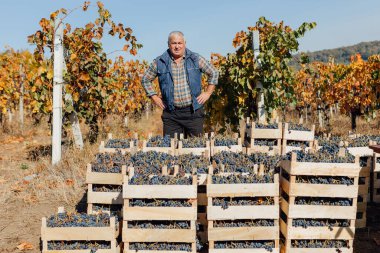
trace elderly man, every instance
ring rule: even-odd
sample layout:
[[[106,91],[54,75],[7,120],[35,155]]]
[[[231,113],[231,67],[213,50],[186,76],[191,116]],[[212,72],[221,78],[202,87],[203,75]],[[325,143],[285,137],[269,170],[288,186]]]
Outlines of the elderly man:
[[[164,135],[169,135],[173,137],[175,133],[183,133],[187,136],[199,136],[203,134],[203,124],[205,115],[203,105],[210,97],[213,92],[218,81],[218,71],[204,58],[198,54],[193,52],[186,48],[186,42],[183,33],[175,30],[168,35],[168,49],[160,56],[156,58],[147,70],[142,78],[142,82],[147,94],[155,104],[163,110],[162,118]],[[152,88],[152,81],[158,77],[162,98],[158,96],[156,91]],[[208,86],[206,90],[202,91],[201,81],[202,73],[205,73],[208,77]]]

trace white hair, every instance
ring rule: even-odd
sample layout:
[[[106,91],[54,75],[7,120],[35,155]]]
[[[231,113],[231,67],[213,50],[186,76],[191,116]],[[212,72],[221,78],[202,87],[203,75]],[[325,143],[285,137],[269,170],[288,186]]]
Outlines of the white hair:
[[[183,38],[185,42],[185,39],[184,34],[180,31],[173,31],[169,33],[168,38],[168,45],[170,42],[170,40],[172,36],[179,36]]]

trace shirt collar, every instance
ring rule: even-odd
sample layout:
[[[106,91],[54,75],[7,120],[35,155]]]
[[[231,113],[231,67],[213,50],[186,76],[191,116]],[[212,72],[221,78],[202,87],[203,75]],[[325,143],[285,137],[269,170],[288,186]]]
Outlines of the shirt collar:
[[[169,52],[170,58],[173,62],[174,60],[174,58],[171,53],[169,49]],[[182,59],[185,59],[186,57],[186,51],[185,49],[184,56],[183,54]]]

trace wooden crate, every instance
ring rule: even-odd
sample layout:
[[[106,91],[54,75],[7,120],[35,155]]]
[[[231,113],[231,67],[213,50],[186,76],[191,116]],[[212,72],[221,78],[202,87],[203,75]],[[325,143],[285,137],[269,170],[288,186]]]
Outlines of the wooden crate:
[[[378,158],[380,158],[380,154],[376,153],[373,153],[373,158],[372,162],[373,166],[372,171],[375,172],[380,172],[380,162],[378,162]]]
[[[368,156],[373,156],[373,150],[368,147],[349,147],[347,148],[349,152],[349,153],[355,156],[361,156],[359,157]]]
[[[372,201],[375,203],[380,203],[380,172],[374,172],[373,175],[373,186]]]
[[[353,240],[355,232],[355,224],[357,208],[357,199],[359,191],[359,174],[361,169],[358,157],[354,163],[327,163],[297,162],[295,153],[293,153],[290,161],[284,160],[280,162],[281,170],[281,189],[288,197],[282,199],[280,206],[282,211],[286,217],[286,220],[280,219],[280,229],[282,234],[285,238],[285,243],[284,248],[285,252],[335,252],[336,249],[311,249],[291,248],[291,240]],[[334,227],[330,229],[327,227],[310,227],[306,228],[296,227],[292,225],[293,219],[346,219],[350,221],[350,227]],[[347,198],[352,199],[352,206],[305,205],[295,205],[295,197],[318,197],[341,198]],[[354,185],[321,184],[301,183],[296,182],[296,176],[346,176],[354,179]],[[352,252],[351,249],[342,249],[342,252]],[[286,172],[287,176],[283,176]]]
[[[114,153],[120,151],[123,153],[127,152],[132,153],[136,152],[138,148],[138,141],[136,146],[133,140],[131,141],[130,142],[130,148],[106,148],[106,143],[105,141],[101,141],[101,143],[99,147],[99,152],[102,153]],[[107,141],[113,139],[113,137],[112,133],[109,133],[107,137]],[[138,140],[137,136],[137,134],[135,134],[134,139]]]
[[[207,230],[208,226],[207,215],[207,206],[208,202],[207,195],[207,174],[206,176],[206,181],[203,185],[198,185],[197,201],[198,205],[197,216],[197,221],[201,226],[203,229],[203,231],[197,231],[197,234],[199,238],[202,243],[207,243],[208,241]]]
[[[246,153],[249,155],[253,153],[265,153],[269,155],[280,155],[281,153],[281,139],[278,139],[277,141],[277,145],[275,146],[265,146],[255,145],[254,143],[255,139],[250,139],[250,141],[248,145],[249,147],[246,148]]]
[[[207,210],[208,228],[209,252],[264,252],[264,249],[214,249],[214,243],[218,241],[230,241],[253,240],[267,240],[274,241],[275,245],[272,252],[279,252],[279,179],[278,174],[274,175],[274,183],[244,184],[212,184],[212,177],[213,171],[211,170],[208,180],[207,191],[208,203]],[[242,206],[229,206],[226,210],[219,206],[213,206],[212,200],[217,197],[274,197],[274,205]],[[272,227],[214,227],[212,222],[223,220],[235,220],[238,219],[273,219],[276,225]],[[259,175],[263,170],[263,165],[259,171]],[[227,175],[229,173],[223,173]]]
[[[212,156],[220,152],[225,151],[234,152],[236,153],[243,152],[242,141],[242,139],[238,137],[238,133],[235,133],[234,135],[234,139],[236,139],[238,144],[237,145],[225,146],[215,146],[215,143],[214,134],[212,131],[211,136],[210,146],[211,156]]]
[[[370,180],[370,173],[371,163],[370,163],[365,167],[361,168],[361,170],[359,176],[359,183],[358,196],[357,211],[356,228],[362,228],[366,227],[366,216],[367,204],[369,201],[368,196]],[[359,199],[360,197],[361,201]]]
[[[123,164],[121,173],[110,173],[96,172],[92,171],[91,163],[87,165],[86,179],[86,183],[89,184],[101,184],[118,185],[122,185],[123,183],[123,177],[126,173],[126,165],[124,165]]]
[[[256,128],[256,122],[250,122],[249,118],[247,118],[246,125],[247,127],[245,133],[245,137],[247,148],[246,152],[248,154],[261,152],[262,153],[266,153],[270,155],[274,155],[281,154],[281,142],[283,133],[282,124],[281,122],[278,122],[278,129],[266,129]],[[255,140],[258,139],[277,140],[277,145],[273,146],[267,146],[255,145]]]
[[[196,252],[196,231],[197,209],[197,177],[193,175],[193,185],[130,185],[128,180],[133,177],[134,173],[133,168],[129,168],[128,175],[124,177],[123,192],[124,203],[123,212],[124,225],[123,230],[124,252],[134,252],[129,249],[129,243],[136,242],[179,242],[192,244],[192,252]],[[191,229],[134,229],[128,228],[128,221],[147,221],[145,220],[156,221],[190,221],[191,225]],[[131,199],[183,199],[187,200],[192,204],[191,207],[130,207],[129,203]],[[163,168],[163,174],[166,174]]]
[[[288,145],[288,141],[297,141],[308,142],[308,146],[306,147],[306,151],[312,150],[314,143],[315,124],[314,126],[313,124],[311,131],[309,131],[289,130],[289,124],[285,122],[283,132],[282,147],[281,154],[283,155],[289,152],[290,152],[303,149],[300,147],[296,147],[290,146]]]
[[[92,203],[101,204],[123,204],[123,196],[122,192],[97,192],[93,191],[93,184],[88,184],[87,201],[88,204],[94,204]]]
[[[353,240],[348,240],[349,244],[349,248],[339,248],[339,250],[335,248],[294,248],[286,246],[282,244],[281,247],[281,253],[338,253],[336,252],[343,253],[353,253]]]
[[[311,131],[305,131],[293,130],[289,130],[289,124],[285,122],[283,130],[283,134],[282,139],[285,140],[302,141],[306,141],[313,142],[314,140],[315,129],[315,125],[312,125],[312,127]]]
[[[183,141],[183,137],[182,133],[180,136],[180,140],[178,142],[178,149],[176,150],[176,154],[178,155],[185,154],[189,154],[191,153],[195,155],[202,155],[206,157],[210,158],[211,151],[210,142],[208,139],[208,134],[206,133],[204,138],[208,140],[206,140],[206,145],[205,147],[195,148],[183,148],[183,144],[182,139]]]
[[[197,183],[196,176],[193,176],[193,185],[132,185],[128,184],[128,177],[125,175],[123,187],[123,195],[124,201],[123,214],[124,220],[197,220]],[[192,207],[129,207],[129,199],[187,199],[192,202]],[[133,175],[133,173],[129,173],[130,179]]]
[[[149,140],[143,140],[142,151],[144,152],[153,151],[165,153],[173,155],[175,154],[175,151],[177,147],[177,139],[175,135],[175,138],[171,138],[171,142],[170,147],[147,147],[147,141]],[[152,137],[152,133],[149,133],[148,135],[148,139],[150,139]]]
[[[120,252],[120,245],[117,245],[116,239],[117,239],[121,231],[121,221],[116,226],[115,217],[110,217],[110,227],[47,227],[47,217],[42,218],[41,234],[42,248],[42,252],[50,253],[57,252],[62,252],[81,253],[90,252],[90,250],[48,250],[48,242],[51,241],[107,241],[111,242],[111,249],[105,249],[99,250],[96,252],[109,253],[113,253]],[[64,213],[64,207],[58,208],[58,213]]]
[[[249,118],[247,118],[246,124],[245,137],[249,139],[282,139],[283,134],[282,131],[282,123],[278,121],[278,129],[268,129],[256,128],[256,124],[255,122],[251,122]]]
[[[124,249],[123,253],[180,253],[189,252],[187,251],[168,251],[160,250],[156,251],[152,250],[137,250],[139,251],[134,250],[130,250],[129,247],[129,243],[124,243]],[[196,244],[194,243],[192,243],[192,249],[191,253],[196,253]]]

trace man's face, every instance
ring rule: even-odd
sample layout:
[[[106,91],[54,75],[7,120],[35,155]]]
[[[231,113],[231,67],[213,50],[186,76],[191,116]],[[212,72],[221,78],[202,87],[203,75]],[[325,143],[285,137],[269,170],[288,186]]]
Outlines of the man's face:
[[[183,56],[185,51],[186,45],[184,38],[178,35],[174,35],[170,37],[169,45],[169,49],[174,58],[178,58]]]

